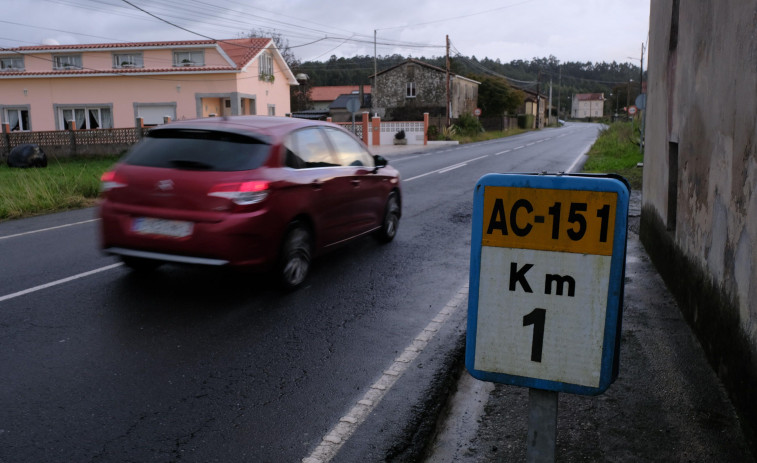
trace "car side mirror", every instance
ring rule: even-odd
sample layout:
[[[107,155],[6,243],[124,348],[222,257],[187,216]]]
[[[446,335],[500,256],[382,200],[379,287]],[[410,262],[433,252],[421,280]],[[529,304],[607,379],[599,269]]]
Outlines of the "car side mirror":
[[[374,161],[375,161],[375,165],[377,168],[381,167],[385,167],[388,165],[388,161],[386,159],[379,155],[373,155]]]

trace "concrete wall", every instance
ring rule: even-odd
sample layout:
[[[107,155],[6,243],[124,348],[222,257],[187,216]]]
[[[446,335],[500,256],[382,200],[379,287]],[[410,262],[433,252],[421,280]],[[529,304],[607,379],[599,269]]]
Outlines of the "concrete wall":
[[[477,107],[478,93],[479,83],[471,80],[455,76],[451,81],[451,112],[450,117],[454,118],[458,118],[463,114],[472,114]]]
[[[757,426],[757,403],[752,397],[757,388],[757,151],[757,16],[757,0],[659,0],[651,3],[647,115],[643,186],[642,239],[700,340],[712,364],[731,394],[754,445]]]

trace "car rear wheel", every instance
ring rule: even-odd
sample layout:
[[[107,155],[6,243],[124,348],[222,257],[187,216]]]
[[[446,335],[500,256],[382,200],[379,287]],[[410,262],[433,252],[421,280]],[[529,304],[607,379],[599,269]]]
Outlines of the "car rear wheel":
[[[283,288],[287,290],[293,290],[302,285],[308,274],[311,262],[311,235],[307,227],[299,223],[295,223],[289,230],[284,239],[280,258],[279,271],[279,279]]]
[[[397,232],[400,216],[400,208],[398,199],[396,193],[391,193],[387,201],[386,205],[384,218],[381,227],[375,235],[378,241],[383,243],[387,243],[393,240]]]
[[[154,260],[131,256],[121,256],[120,258],[123,263],[132,270],[140,272],[148,272],[154,270],[160,266],[162,262]]]

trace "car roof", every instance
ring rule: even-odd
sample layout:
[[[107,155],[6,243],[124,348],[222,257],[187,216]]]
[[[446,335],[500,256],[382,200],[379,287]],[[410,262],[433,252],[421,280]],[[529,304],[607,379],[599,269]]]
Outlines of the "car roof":
[[[326,122],[286,117],[266,116],[231,116],[229,117],[215,117],[178,121],[157,127],[151,130],[178,129],[211,130],[248,134],[253,133],[266,136],[273,139],[280,139],[290,132],[301,128],[313,126],[320,126],[339,127],[334,124]]]

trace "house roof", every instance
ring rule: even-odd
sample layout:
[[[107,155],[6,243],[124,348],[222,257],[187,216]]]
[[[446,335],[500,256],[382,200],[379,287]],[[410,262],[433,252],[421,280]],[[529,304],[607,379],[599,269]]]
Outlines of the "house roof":
[[[319,86],[311,88],[311,101],[335,101],[340,95],[347,94],[351,94],[354,92],[359,92],[360,85],[345,85],[341,86]],[[363,88],[364,94],[371,94],[371,85],[364,85]]]
[[[585,93],[581,94],[576,94],[575,96],[578,101],[589,101],[604,100],[604,94],[602,93]]]
[[[415,64],[439,72],[447,74],[445,69],[411,58],[409,58],[404,61],[388,68],[380,71],[376,74],[370,76],[371,79],[376,76],[390,71],[405,65],[410,64]],[[475,83],[480,85],[480,82],[458,75],[454,73],[450,72],[450,77],[464,80]]]
[[[1,76],[29,76],[111,74],[119,75],[126,74],[161,73],[201,73],[242,70],[265,49],[276,49],[275,58],[284,71],[287,81],[292,85],[296,85],[297,81],[276,48],[271,38],[243,38],[241,39],[147,42],[106,43],[86,44],[24,46],[15,48],[3,49],[2,54],[30,54],[117,50],[176,48],[209,48],[218,47],[229,63],[229,66],[192,66],[177,68],[172,66],[161,68],[94,69],[56,70],[37,72],[3,72]]]
[[[346,109],[348,100],[352,98],[359,98],[359,95],[351,94],[344,94],[339,96],[329,105],[329,109]],[[371,108],[371,95],[364,93],[362,102],[360,106],[362,108]]]
[[[421,61],[411,58],[409,58],[404,61],[395,65],[385,69],[377,72],[378,73],[374,75],[379,75],[390,71],[407,64],[416,64],[440,72],[444,73],[448,72],[444,69]],[[454,73],[450,73],[450,75],[455,75]]]

